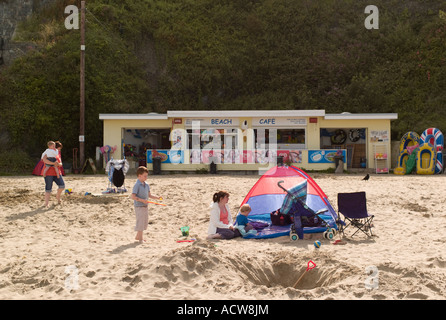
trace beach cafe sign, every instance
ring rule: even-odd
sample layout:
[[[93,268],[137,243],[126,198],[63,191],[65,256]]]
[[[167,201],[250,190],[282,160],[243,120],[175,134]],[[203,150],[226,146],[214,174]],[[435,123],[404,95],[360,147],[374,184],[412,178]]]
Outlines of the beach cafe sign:
[[[261,117],[257,118],[253,118],[252,121],[252,126],[255,127],[287,127],[304,126],[308,123],[307,122],[306,118],[295,118],[273,117],[269,117],[267,118]]]
[[[308,123],[306,118],[295,118],[273,117],[259,117],[252,119],[252,127],[287,127],[304,126]],[[192,127],[192,122],[199,122],[202,128],[232,127],[239,127],[239,118],[220,118],[216,117],[214,118],[186,118],[185,123],[186,127]]]
[[[220,118],[216,117],[214,118],[202,118],[198,119],[194,118],[186,118],[185,121],[185,125],[188,127],[192,127],[192,123],[194,122],[198,122],[200,123],[200,127],[205,128],[227,127],[238,127],[239,125],[239,119],[237,118]]]

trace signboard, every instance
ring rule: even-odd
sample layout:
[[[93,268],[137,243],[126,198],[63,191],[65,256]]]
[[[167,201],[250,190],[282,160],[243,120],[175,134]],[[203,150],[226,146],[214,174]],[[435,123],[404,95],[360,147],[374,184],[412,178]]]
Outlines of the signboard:
[[[274,162],[276,157],[282,157],[284,163],[288,162],[295,163],[302,163],[302,150],[275,150],[277,151],[269,150],[265,150],[259,149],[255,151],[255,162],[263,164],[270,163]]]
[[[293,118],[273,117],[268,117],[264,118],[253,118],[252,121],[252,126],[255,127],[289,127],[302,126],[306,126],[307,122],[306,118]]]
[[[249,150],[245,150],[241,151],[236,149],[220,150],[203,149],[201,150],[192,150],[191,154],[190,163],[195,164],[199,164],[201,163],[208,164],[211,162],[211,158],[218,164],[224,163],[225,164],[255,163],[254,162],[253,152]]]
[[[294,163],[302,163],[302,150],[277,150],[277,156],[282,156],[283,158],[283,162],[285,163],[289,161],[289,162]]]
[[[207,128],[229,127],[238,127],[239,125],[239,118],[220,118],[216,117],[214,118],[187,118],[185,119],[185,123],[186,127],[192,127],[192,123],[195,122],[199,122],[200,128],[204,129]]]
[[[334,157],[338,151],[341,151],[344,158],[344,163],[346,160],[346,150],[334,149],[323,149],[321,150],[308,150],[308,163],[335,163],[335,161]]]
[[[389,142],[389,134],[388,130],[370,130],[370,142],[374,143],[377,142]]]
[[[184,152],[181,150],[174,150],[176,149],[168,150],[158,150],[152,149],[154,150],[147,150],[147,163],[153,163],[153,157],[160,157],[161,161],[161,163],[184,163]]]

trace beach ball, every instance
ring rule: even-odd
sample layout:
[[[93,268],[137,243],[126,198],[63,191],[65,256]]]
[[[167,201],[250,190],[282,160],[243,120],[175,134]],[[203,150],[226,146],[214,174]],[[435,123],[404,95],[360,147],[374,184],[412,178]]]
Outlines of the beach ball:
[[[321,246],[321,242],[318,240],[314,242],[315,249],[316,248],[320,248]]]

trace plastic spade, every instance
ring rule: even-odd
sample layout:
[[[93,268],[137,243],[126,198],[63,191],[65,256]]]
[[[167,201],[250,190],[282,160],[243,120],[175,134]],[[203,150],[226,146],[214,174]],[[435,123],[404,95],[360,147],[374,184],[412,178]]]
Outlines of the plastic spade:
[[[157,205],[166,206],[166,204],[159,203],[151,201],[145,201],[148,203]]]
[[[312,261],[310,260],[307,265],[307,267],[305,271],[296,282],[293,287],[294,288],[296,288],[298,284],[302,279],[303,277],[306,273],[308,271],[316,267],[316,264]]]

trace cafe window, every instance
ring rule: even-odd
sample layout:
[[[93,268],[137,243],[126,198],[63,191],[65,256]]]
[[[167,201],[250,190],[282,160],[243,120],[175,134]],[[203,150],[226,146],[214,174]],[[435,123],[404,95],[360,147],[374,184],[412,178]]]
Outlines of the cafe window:
[[[263,148],[268,147],[270,143],[274,143],[273,139],[270,140],[271,134],[276,134],[276,140],[279,150],[282,147],[289,147],[301,149],[304,149],[306,145],[306,130],[302,128],[291,128],[289,129],[254,129],[255,142],[256,148]]]
[[[227,162],[228,163],[234,163],[233,157],[234,159],[233,151],[238,149],[237,129],[210,129],[202,129],[198,130],[188,129],[187,132],[188,146],[191,151],[191,163],[207,163],[208,154],[212,149],[212,155],[219,158],[219,163]],[[197,154],[198,149],[200,152]],[[229,155],[228,152],[232,152]]]
[[[126,159],[142,161],[140,162],[145,164],[147,150],[158,149],[166,150],[170,149],[171,145],[169,138],[170,132],[169,128],[162,129],[136,128],[122,128],[122,140],[124,148],[123,151],[123,155]]]
[[[189,149],[202,149],[206,148],[221,149],[227,148],[236,149],[238,148],[237,129],[201,129],[200,132],[195,132],[191,129],[187,129],[188,139],[188,143]],[[197,145],[193,145],[193,143],[197,143]]]

